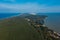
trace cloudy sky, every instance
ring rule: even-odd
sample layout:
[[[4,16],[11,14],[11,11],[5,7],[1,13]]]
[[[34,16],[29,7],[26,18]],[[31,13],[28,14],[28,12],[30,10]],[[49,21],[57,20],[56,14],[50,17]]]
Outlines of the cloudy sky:
[[[29,12],[40,12],[44,13],[49,12],[60,12],[60,0],[0,0],[0,13],[10,13],[8,12],[13,13],[17,13],[22,12],[20,13]]]

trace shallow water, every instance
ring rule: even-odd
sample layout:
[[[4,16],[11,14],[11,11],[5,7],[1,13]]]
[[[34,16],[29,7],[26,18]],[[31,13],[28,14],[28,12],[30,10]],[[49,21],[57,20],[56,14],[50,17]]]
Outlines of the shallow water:
[[[45,22],[46,26],[53,30],[57,32],[60,32],[60,13],[42,13],[44,14],[40,13],[40,15],[47,15],[49,17],[47,17]]]

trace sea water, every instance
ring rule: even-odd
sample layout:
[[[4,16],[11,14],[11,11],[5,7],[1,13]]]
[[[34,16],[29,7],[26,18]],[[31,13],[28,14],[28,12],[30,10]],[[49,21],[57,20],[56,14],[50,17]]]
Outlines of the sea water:
[[[38,15],[45,15],[49,16],[45,19],[45,23],[48,28],[53,30],[57,32],[60,32],[60,13],[41,13]]]
[[[0,19],[3,19],[16,16],[20,14],[21,13],[0,13]]]

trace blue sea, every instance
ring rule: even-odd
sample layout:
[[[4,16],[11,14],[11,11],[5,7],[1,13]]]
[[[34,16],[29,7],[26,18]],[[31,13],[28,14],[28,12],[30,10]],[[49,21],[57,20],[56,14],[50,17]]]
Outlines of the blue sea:
[[[49,16],[45,19],[45,23],[47,27],[57,32],[60,32],[60,13],[39,13],[39,15],[44,15]],[[19,13],[0,13],[0,19],[3,19],[8,17],[15,16],[19,15]]]
[[[20,15],[20,13],[0,13],[0,19],[3,19],[16,16]]]

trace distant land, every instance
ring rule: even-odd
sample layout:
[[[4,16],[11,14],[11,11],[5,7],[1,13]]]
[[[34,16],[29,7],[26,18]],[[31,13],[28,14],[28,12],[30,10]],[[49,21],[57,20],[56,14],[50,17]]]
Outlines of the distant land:
[[[47,15],[48,16],[46,20],[45,21],[46,26],[55,31],[60,32],[60,13],[37,13],[37,15]],[[16,16],[18,16],[22,13],[0,13],[0,19],[3,19]]]

